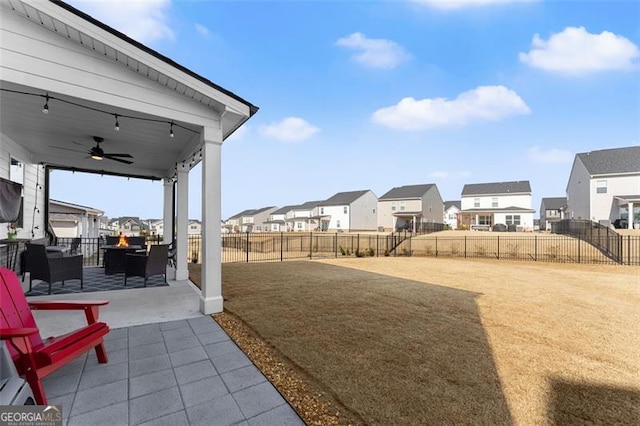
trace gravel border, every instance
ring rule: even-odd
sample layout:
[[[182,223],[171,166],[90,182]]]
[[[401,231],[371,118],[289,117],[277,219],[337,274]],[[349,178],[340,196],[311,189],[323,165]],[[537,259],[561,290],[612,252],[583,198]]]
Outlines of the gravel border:
[[[228,311],[212,315],[213,319],[221,326],[230,337],[283,396],[307,425],[353,425],[365,423],[356,415],[351,413],[337,401],[315,385],[289,361],[276,350],[263,341],[257,334],[240,319]]]

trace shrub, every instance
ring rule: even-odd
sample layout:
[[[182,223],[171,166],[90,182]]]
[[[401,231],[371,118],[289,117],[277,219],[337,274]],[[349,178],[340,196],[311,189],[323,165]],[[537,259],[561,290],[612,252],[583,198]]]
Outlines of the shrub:
[[[384,256],[387,257],[390,255],[389,251],[390,250],[386,249],[384,251]]]
[[[339,248],[340,251],[342,256],[346,255],[346,252],[344,248],[340,245]]]
[[[368,252],[370,257],[374,257],[375,255],[375,250],[373,249],[369,249],[369,251]]]
[[[365,256],[366,249],[365,248],[365,252],[362,252],[356,249],[355,253],[356,257],[361,257]]]

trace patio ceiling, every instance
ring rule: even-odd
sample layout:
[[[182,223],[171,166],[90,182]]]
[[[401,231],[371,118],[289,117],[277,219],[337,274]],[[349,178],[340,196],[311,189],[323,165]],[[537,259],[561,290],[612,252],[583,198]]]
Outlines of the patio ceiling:
[[[197,154],[194,160],[192,153],[197,153],[200,141],[198,127],[175,121],[173,128],[174,137],[170,138],[171,123],[165,118],[117,108],[6,82],[0,82],[0,121],[3,133],[30,153],[31,158],[22,160],[66,168],[73,168],[98,172],[159,178],[172,176],[176,161],[200,161]],[[96,145],[93,136],[105,138],[100,147],[107,153],[130,153],[133,164],[129,165],[108,159],[98,160],[91,159],[87,152]],[[49,114],[42,113],[46,93],[53,98],[48,101]],[[115,114],[118,114],[119,131],[115,130]]]

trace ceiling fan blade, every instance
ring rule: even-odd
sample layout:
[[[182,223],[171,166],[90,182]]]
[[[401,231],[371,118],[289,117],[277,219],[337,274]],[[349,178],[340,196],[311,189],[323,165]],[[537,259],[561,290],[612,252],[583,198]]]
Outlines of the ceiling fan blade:
[[[64,150],[71,151],[73,152],[86,153],[86,151],[82,151],[74,149],[66,148],[67,147],[51,146],[51,145],[48,147]]]
[[[133,156],[129,154],[113,153],[104,153],[105,156],[120,157],[133,158]]]
[[[74,141],[71,141],[72,143],[77,145],[82,146],[88,149],[84,144]]]
[[[104,158],[111,160],[116,161],[127,164],[131,164],[134,162],[127,160],[125,160],[107,155],[105,153]]]

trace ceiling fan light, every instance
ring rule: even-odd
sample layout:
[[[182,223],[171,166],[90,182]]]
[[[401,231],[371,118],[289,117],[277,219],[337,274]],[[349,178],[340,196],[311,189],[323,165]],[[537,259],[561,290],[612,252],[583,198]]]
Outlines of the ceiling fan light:
[[[92,159],[97,160],[102,160],[103,158],[102,156],[94,154],[92,154],[91,157]]]
[[[170,125],[170,130],[169,134],[170,138],[174,138],[175,136],[173,130],[173,123],[174,125],[173,120]]]
[[[117,114],[116,116],[115,114],[115,125],[114,129],[115,131],[119,131],[120,129],[118,118]]]

